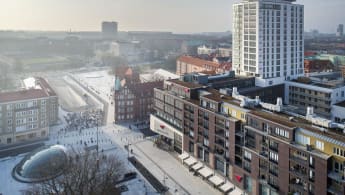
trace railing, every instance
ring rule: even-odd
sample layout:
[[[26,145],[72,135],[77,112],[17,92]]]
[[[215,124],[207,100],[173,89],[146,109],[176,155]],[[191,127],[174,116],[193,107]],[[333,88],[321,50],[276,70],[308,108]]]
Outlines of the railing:
[[[303,171],[299,169],[294,168],[290,168],[290,171],[297,176],[302,177],[307,177],[308,176],[307,171]]]
[[[274,151],[277,152],[278,152],[278,147],[271,145],[269,145],[269,149]]]
[[[293,153],[290,157],[290,159],[291,159],[296,162],[302,164],[307,164],[307,158],[305,158],[301,156],[294,154]]]

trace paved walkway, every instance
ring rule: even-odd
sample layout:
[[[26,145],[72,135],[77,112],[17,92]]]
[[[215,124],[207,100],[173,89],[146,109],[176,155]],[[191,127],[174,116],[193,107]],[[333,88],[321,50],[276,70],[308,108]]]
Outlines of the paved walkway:
[[[163,180],[165,172],[166,179],[166,183],[169,188],[173,187],[173,189],[168,190],[173,194],[202,194],[207,195],[222,194],[217,190],[215,189],[198,177],[196,177],[176,159],[168,153],[157,148],[153,146],[152,142],[147,140],[147,141],[137,143],[132,145],[135,157],[155,175],[158,179]],[[174,190],[177,189],[177,191]]]

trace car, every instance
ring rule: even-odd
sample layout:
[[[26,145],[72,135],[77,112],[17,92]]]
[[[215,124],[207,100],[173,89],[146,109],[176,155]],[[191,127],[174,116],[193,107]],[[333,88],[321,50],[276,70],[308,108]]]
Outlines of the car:
[[[124,175],[123,179],[128,180],[130,180],[136,178],[137,174],[136,172],[131,172],[124,174]]]

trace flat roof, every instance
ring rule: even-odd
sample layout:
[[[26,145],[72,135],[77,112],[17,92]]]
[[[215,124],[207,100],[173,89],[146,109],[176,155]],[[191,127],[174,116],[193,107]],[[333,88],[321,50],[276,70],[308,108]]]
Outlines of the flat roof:
[[[345,136],[342,131],[337,131],[332,129],[328,129],[324,128],[325,130],[326,131],[322,131],[323,128],[315,126],[310,122],[302,118],[296,117],[283,113],[273,113],[265,110],[259,109],[254,109],[256,110],[252,110],[248,113],[251,113],[256,116],[258,116],[262,118],[282,125],[291,128],[300,128],[331,137],[331,138],[345,142]],[[292,121],[288,118],[293,117]]]
[[[31,84],[35,84],[35,86],[40,86],[38,87],[31,87],[27,89],[24,89],[16,91],[4,92],[0,93],[0,103],[11,102],[27,100],[36,99],[52,96],[57,96],[56,92],[53,90],[46,80],[41,77],[33,77],[31,78],[30,79]]]
[[[181,81],[177,79],[171,79],[173,80],[168,80],[168,82],[174,83],[188,88],[193,89],[198,88],[202,88],[203,86],[204,85],[196,84],[191,82],[187,82]]]

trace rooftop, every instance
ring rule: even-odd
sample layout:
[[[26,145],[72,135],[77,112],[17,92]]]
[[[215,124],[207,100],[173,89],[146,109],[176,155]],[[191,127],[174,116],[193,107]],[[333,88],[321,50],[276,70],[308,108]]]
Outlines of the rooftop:
[[[177,79],[172,79],[174,80],[168,80],[168,82],[174,83],[178,85],[180,85],[184,87],[191,88],[189,89],[202,88],[203,86],[204,85],[196,84],[194,83],[181,81]]]
[[[198,58],[190,56],[182,56],[178,58],[178,61],[181,61],[188,64],[192,64],[200,67],[204,67],[206,65],[211,66],[215,68],[219,68],[220,66],[221,65],[212,61],[205,60]]]
[[[144,94],[150,94],[152,93],[154,88],[159,88],[163,87],[163,81],[153,81],[155,82],[138,83],[132,83],[127,85],[128,89],[132,91],[137,96],[141,96],[142,92]]]
[[[25,100],[39,99],[40,98],[48,97],[48,95],[43,90],[39,89],[29,89],[27,90],[23,90],[11,92],[8,92],[0,93],[0,103],[12,102],[16,101]]]
[[[29,78],[29,80],[26,79],[27,89],[25,89],[17,91],[6,92],[0,93],[0,103],[11,102],[23,100],[26,100],[37,99],[52,96],[58,96],[55,92],[50,86],[46,80],[40,77],[37,77],[33,78]]]
[[[323,74],[313,75],[309,77],[300,77],[291,81],[294,82],[309,85],[324,88],[333,89],[345,86],[345,84],[344,80],[340,75],[339,73],[327,73]]]
[[[240,102],[237,100],[228,95],[221,94],[218,90],[208,88],[207,91],[211,93],[202,97],[204,97],[211,100],[218,102],[225,102],[233,105],[240,106]]]
[[[293,117],[294,116],[288,114],[282,113],[274,113],[261,109],[256,109],[249,112],[251,113],[262,118],[282,125],[291,128],[301,128],[314,132],[328,136],[337,140],[339,140],[345,142],[345,136],[342,131],[338,131],[331,129],[325,129],[315,126],[310,122],[302,118],[298,117]],[[292,116],[293,120],[289,120],[291,119]]]
[[[345,136],[342,131],[337,130],[328,128],[328,129],[316,126],[302,116],[292,111],[288,112],[287,110],[282,112],[271,112],[259,107],[255,107],[247,109],[251,112],[250,113],[261,118],[287,127],[292,129],[297,128],[301,128],[309,131],[327,136],[336,140],[341,140],[339,141],[345,142]],[[204,87],[201,85],[183,81],[177,80],[171,80],[169,81],[186,87],[195,88],[199,88],[200,94],[198,98],[186,99],[184,100],[196,105],[200,105],[199,99],[203,97],[213,101],[221,103],[221,102],[228,103],[240,107],[241,102],[231,96],[222,94],[218,90],[211,88]],[[337,104],[345,107],[345,101]],[[207,92],[202,94],[202,91]]]

